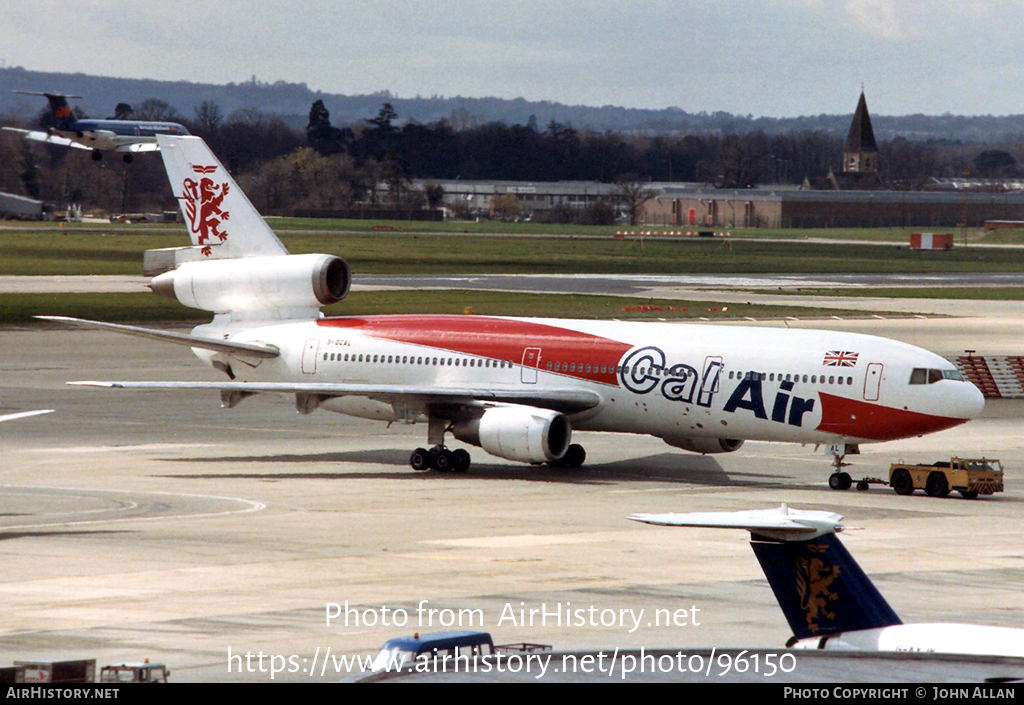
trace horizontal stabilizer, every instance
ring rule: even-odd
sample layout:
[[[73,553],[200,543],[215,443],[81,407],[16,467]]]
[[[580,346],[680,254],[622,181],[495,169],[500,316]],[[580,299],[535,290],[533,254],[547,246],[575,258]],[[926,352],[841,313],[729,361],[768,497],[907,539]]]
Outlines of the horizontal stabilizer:
[[[147,338],[195,348],[207,349],[243,357],[263,359],[279,357],[280,352],[277,348],[250,343],[238,343],[192,335],[119,324],[93,321],[63,316],[35,316],[40,319],[110,330],[124,334]]]
[[[810,510],[792,510],[784,503],[780,509],[731,512],[709,512],[678,514],[636,514],[630,517],[631,520],[655,525],[744,529],[760,535],[785,541],[806,541],[825,534],[843,531],[842,516],[834,513]]]
[[[30,95],[50,98],[51,97],[58,97],[74,99],[79,99],[83,96],[68,94],[52,93],[32,91],[12,90],[12,93],[24,95]]]

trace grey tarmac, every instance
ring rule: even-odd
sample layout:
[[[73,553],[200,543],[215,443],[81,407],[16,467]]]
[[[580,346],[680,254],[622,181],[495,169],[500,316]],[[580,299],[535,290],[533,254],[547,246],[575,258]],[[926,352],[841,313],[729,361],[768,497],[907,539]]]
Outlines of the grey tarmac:
[[[458,615],[492,632],[498,642],[542,642],[564,651],[756,649],[779,654],[790,633],[742,532],[657,528],[626,521],[631,513],[740,510],[780,505],[838,511],[853,528],[843,540],[905,621],[962,621],[1024,628],[1024,557],[1019,548],[1024,522],[1023,403],[991,401],[981,419],[933,436],[865,447],[850,472],[878,477],[896,460],[934,461],[955,454],[998,456],[1007,469],[1006,493],[973,501],[896,495],[885,487],[835,493],[826,487],[830,460],[810,446],[749,443],[733,455],[699,456],[671,449],[656,438],[578,433],[589,455],[583,471],[524,466],[474,451],[470,474],[415,473],[408,466],[409,451],[425,441],[426,425],[386,425],[323,412],[299,417],[289,397],[255,396],[233,410],[221,410],[215,395],[170,391],[135,392],[68,388],[72,379],[217,379],[184,349],[99,332],[42,327],[0,330],[0,413],[49,407],[56,413],[0,424],[0,605],[0,652],[4,659],[96,658],[99,663],[146,658],[167,662],[176,681],[270,682],[271,664],[283,665],[275,681],[337,681],[348,673],[333,658],[371,655],[388,637],[455,626]],[[981,354],[1021,354],[1020,318],[1004,313],[987,318],[820,321],[805,325],[837,326],[927,343],[943,355],[974,347]],[[641,622],[581,625],[508,619],[508,610],[535,615],[557,608],[644,615]],[[649,618],[697,607],[696,619],[668,627]],[[326,623],[328,604],[347,604],[359,618]],[[856,664],[844,662],[834,680],[858,673]],[[401,611],[406,623],[381,623]]]

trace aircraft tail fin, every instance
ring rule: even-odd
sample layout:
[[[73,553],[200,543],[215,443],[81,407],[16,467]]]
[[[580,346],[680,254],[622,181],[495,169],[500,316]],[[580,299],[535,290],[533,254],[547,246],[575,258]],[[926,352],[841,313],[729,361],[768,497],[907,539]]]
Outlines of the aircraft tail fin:
[[[829,534],[807,541],[782,541],[761,537],[754,532],[751,537],[751,545],[759,561],[796,638],[800,639],[836,633],[897,625],[902,623],[888,603],[835,535]]]
[[[50,106],[55,128],[59,130],[67,130],[76,120],[68,101],[68,97],[78,97],[55,94],[46,94]]]
[[[195,136],[178,136],[158,135],[157,140],[173,193],[178,200],[194,246],[199,250],[199,258],[218,259],[281,255],[288,255],[287,250],[203,140]]]
[[[68,98],[80,98],[80,96],[41,92],[21,91],[13,91],[16,93],[27,95],[34,95],[46,97],[49,103],[51,113],[50,118],[51,124],[47,126],[60,130],[69,130],[71,124],[77,120],[68,102]]]
[[[791,510],[784,504],[780,510],[689,514],[635,515],[631,519],[657,525],[729,528],[742,528],[751,532],[751,545],[796,638],[800,639],[849,631],[897,625],[902,622],[835,534],[843,529],[840,515],[826,512]]]

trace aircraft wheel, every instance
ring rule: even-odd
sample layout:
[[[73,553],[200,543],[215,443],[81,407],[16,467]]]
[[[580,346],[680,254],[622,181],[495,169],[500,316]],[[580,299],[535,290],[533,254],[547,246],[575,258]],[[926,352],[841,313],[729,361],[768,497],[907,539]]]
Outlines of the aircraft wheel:
[[[417,471],[428,471],[431,467],[431,459],[430,454],[426,449],[418,448],[410,455],[410,464],[413,469]]]
[[[960,492],[961,496],[965,499],[975,499],[979,495],[979,491],[973,491],[961,490]]]
[[[441,449],[433,453],[433,461],[432,465],[434,469],[444,472],[448,471],[452,469],[452,452],[446,449]]]
[[[551,464],[561,467],[567,467],[575,469],[579,468],[584,464],[586,457],[585,449],[580,444],[571,444],[562,458]]]
[[[468,472],[471,462],[470,454],[465,449],[457,449],[452,451],[451,464],[451,468],[453,472],[462,473]]]
[[[933,472],[929,474],[926,483],[925,492],[930,496],[940,498],[948,496],[949,492],[948,482],[945,475],[940,472]]]
[[[828,482],[830,488],[834,490],[848,490],[852,485],[852,478],[848,473],[843,472],[830,475]]]
[[[91,154],[92,160],[97,162],[101,161],[103,157],[103,153],[98,150],[93,150]]]
[[[912,480],[908,471],[901,469],[894,471],[891,477],[891,485],[895,492],[900,495],[909,495],[913,493],[914,489]]]
[[[127,164],[131,164],[133,160],[133,156],[131,153],[127,153],[122,156],[123,163]]]

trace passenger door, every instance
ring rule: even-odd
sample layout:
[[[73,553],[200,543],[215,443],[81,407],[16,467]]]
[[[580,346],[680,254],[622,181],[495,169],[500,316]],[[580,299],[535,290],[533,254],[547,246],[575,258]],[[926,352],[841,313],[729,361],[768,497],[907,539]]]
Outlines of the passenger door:
[[[880,387],[882,379],[883,364],[879,363],[870,363],[867,368],[864,386],[864,401],[878,401],[880,396]]]
[[[316,374],[318,352],[320,339],[310,339],[306,341],[303,353],[301,365],[301,370],[303,374]]]
[[[536,384],[538,375],[537,369],[540,362],[541,348],[526,348],[523,353],[521,373],[521,382],[528,384]]]

